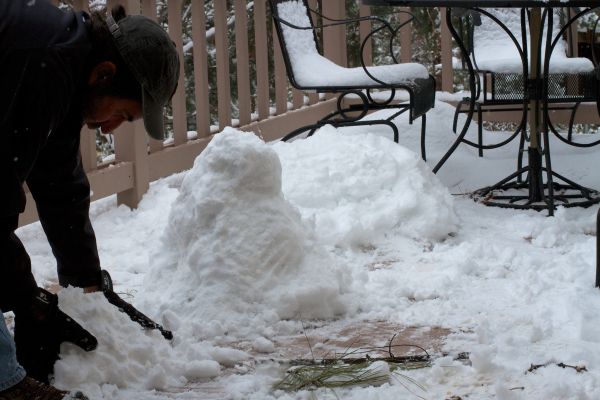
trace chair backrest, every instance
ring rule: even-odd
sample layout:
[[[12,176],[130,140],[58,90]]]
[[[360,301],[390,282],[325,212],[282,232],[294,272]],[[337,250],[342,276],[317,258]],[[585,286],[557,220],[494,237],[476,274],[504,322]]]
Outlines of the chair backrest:
[[[485,14],[481,14],[481,25],[474,28],[473,37],[473,60],[477,69],[499,73],[522,73],[522,62],[517,48],[508,35],[506,31]],[[553,51],[550,61],[549,73],[577,73],[588,72],[594,69],[593,63],[589,60],[584,58],[571,58],[567,56],[567,42],[562,37],[557,43]],[[498,19],[514,36],[520,46],[524,49],[521,25],[521,10],[513,8],[503,8],[499,9],[489,9],[485,10]],[[557,12],[553,12],[552,36],[556,37],[561,29],[560,23]],[[527,30],[526,47],[530,54],[529,38],[529,30]],[[541,51],[545,51],[545,41],[546,29],[544,29],[544,38]]]
[[[280,42],[288,76],[292,85],[301,90],[313,90],[323,92],[337,92],[341,90],[349,90],[371,88],[389,88],[393,86],[400,87],[413,84],[414,79],[429,79],[428,71],[424,66],[416,63],[407,63],[371,66],[365,66],[363,61],[361,67],[350,68],[336,63],[321,54],[318,44],[316,30],[324,29],[336,26],[342,26],[361,19],[331,19],[327,17],[309,9],[306,0],[269,0],[273,17]],[[317,25],[313,24],[311,13],[328,22]],[[379,30],[386,28],[391,29],[390,24],[384,24]]]
[[[306,74],[305,69],[310,66],[306,64],[307,58],[322,58],[317,39],[309,8],[306,0],[269,0],[271,11],[273,16],[278,37],[281,43],[282,52],[288,76],[292,85],[297,88],[303,88],[307,86],[302,80],[302,75]]]

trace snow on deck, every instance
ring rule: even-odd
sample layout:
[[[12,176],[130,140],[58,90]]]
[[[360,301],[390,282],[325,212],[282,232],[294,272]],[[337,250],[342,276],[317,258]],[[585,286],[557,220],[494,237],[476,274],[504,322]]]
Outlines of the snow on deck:
[[[600,399],[600,290],[594,288],[596,207],[557,210],[553,218],[542,212],[490,208],[474,202],[465,194],[498,181],[516,168],[517,141],[478,158],[476,150],[462,145],[436,176],[428,172],[455,139],[450,129],[454,108],[440,101],[428,114],[428,163],[419,160],[419,124],[409,125],[405,116],[399,117],[400,145],[391,142],[391,133],[381,127],[361,127],[337,131],[328,127],[310,139],[284,144],[264,144],[247,134],[230,131],[199,157],[193,169],[155,182],[136,210],[115,206],[115,197],[94,202],[91,213],[103,266],[112,272],[116,291],[175,333],[171,344],[156,332],[145,332],[97,295],[85,295],[73,288],[60,291],[61,306],[99,338],[97,351],[88,354],[66,344],[56,367],[56,386],[83,389],[94,399],[309,399],[309,394],[272,391],[272,384],[283,377],[282,359],[308,356],[303,339],[306,333],[317,356],[329,346],[359,337],[367,343],[384,342],[396,332],[412,332],[411,341],[430,350],[436,359],[430,368],[402,372],[426,388],[424,392],[394,380],[381,386],[316,391],[318,399],[418,399],[470,398],[475,399]],[[551,144],[553,168],[562,175],[593,188],[600,188],[599,148],[572,148],[553,139]],[[56,281],[54,260],[38,223],[17,231],[32,257],[35,276],[43,286]],[[486,141],[505,137],[508,133],[484,132]],[[588,369],[582,372],[556,366],[560,362]],[[455,359],[461,352],[470,352],[470,362]],[[576,140],[589,141],[596,136],[581,134]],[[527,372],[532,363],[546,366]]]

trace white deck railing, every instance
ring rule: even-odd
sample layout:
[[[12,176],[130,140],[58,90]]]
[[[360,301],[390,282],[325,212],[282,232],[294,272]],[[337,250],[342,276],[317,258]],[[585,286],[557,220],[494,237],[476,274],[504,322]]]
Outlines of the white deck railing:
[[[150,182],[191,167],[194,159],[205,147],[213,134],[228,126],[236,126],[244,130],[255,132],[266,140],[273,140],[296,128],[315,121],[335,108],[335,100],[313,94],[305,95],[289,86],[277,38],[272,37],[273,31],[266,0],[254,0],[214,1],[214,13],[210,22],[205,14],[204,2],[194,0],[183,10],[184,0],[167,0],[167,18],[168,30],[182,57],[192,57],[194,71],[184,71],[183,64],[178,89],[172,100],[172,138],[164,142],[148,139],[141,122],[123,124],[114,135],[114,161],[97,163],[95,133],[86,128],[82,130],[81,152],[92,187],[92,201],[116,194],[119,202],[134,208],[148,188]],[[452,44],[449,32],[445,24],[445,10],[441,9],[441,53],[442,67],[438,89],[451,92],[453,87]],[[347,57],[347,42],[344,27],[326,30],[323,38],[325,55],[336,62],[345,65]],[[108,0],[108,6],[123,4],[130,14],[141,13],[157,20],[156,0]],[[328,16],[342,18],[346,16],[345,0],[328,0],[322,2],[322,13]],[[405,29],[401,41],[401,61],[408,61],[412,59],[410,29]],[[33,200],[29,196],[27,209],[20,219],[21,226],[37,219]],[[216,85],[209,87],[209,48],[215,53]],[[183,15],[191,16],[191,35],[184,40]],[[89,0],[71,0],[74,9],[89,11]],[[521,118],[513,114],[494,113],[494,119],[515,121]],[[193,102],[186,100],[185,85],[194,84]],[[195,135],[189,135],[188,115],[194,115]],[[360,34],[363,38],[371,30],[367,22],[361,22]],[[586,122],[597,122],[596,113],[579,112],[591,120]],[[369,7],[359,5],[359,15],[370,15]],[[229,58],[230,45],[235,47],[235,65]],[[250,26],[255,38],[253,46],[248,40]],[[235,88],[230,80],[232,69],[236,77]],[[210,98],[216,99],[216,107],[210,107]],[[308,0],[316,8],[317,0]],[[236,105],[235,120],[232,105]]]

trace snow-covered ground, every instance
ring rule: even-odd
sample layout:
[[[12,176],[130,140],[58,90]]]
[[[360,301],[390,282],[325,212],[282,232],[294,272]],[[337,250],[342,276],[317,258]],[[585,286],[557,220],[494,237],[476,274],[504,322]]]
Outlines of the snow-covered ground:
[[[454,139],[450,130],[453,107],[439,101],[427,117],[428,163],[419,160],[419,124],[409,125],[405,117],[398,118],[401,145],[394,144],[383,127],[367,127],[341,132],[328,126],[311,138],[290,143],[265,144],[253,136],[230,130],[216,137],[191,170],[155,182],[137,210],[117,206],[114,197],[93,203],[92,216],[103,266],[112,273],[116,291],[175,333],[171,344],[155,332],[145,332],[97,294],[85,295],[73,288],[60,291],[61,307],[99,338],[99,349],[87,354],[65,343],[55,369],[57,387],[83,389],[94,399],[418,399],[600,399],[600,290],[594,288],[596,215],[597,208],[559,208],[553,218],[542,212],[492,208],[477,203],[464,194],[497,181],[515,170],[518,141],[478,157],[475,149],[462,145],[436,176],[429,171]],[[436,356],[432,367],[401,372],[425,388],[395,378],[380,386],[292,393],[271,389],[285,374],[285,358],[311,358],[309,345],[297,345],[291,352],[286,338],[306,336],[316,357],[322,357],[329,340],[362,332],[368,324],[372,334],[361,337],[364,342],[382,346],[394,330],[413,329],[412,343],[427,347]],[[599,149],[573,148],[552,139],[553,168],[565,176],[593,188],[600,188]],[[32,257],[36,277],[42,286],[56,281],[54,260],[38,223],[17,231]],[[431,346],[428,331],[442,333],[440,347]],[[585,371],[559,367],[557,363],[585,367]],[[505,136],[497,132],[485,132],[486,139]],[[455,359],[461,352],[469,352],[469,361]],[[532,364],[545,365],[528,373]],[[577,140],[589,140],[590,135],[578,135]]]

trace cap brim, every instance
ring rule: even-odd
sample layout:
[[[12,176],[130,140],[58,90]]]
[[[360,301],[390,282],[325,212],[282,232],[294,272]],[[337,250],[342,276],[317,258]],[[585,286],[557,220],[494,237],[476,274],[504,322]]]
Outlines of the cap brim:
[[[142,102],[144,126],[148,134],[153,138],[159,140],[164,140],[164,105],[156,103],[151,95],[144,89],[142,91]]]

